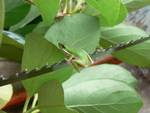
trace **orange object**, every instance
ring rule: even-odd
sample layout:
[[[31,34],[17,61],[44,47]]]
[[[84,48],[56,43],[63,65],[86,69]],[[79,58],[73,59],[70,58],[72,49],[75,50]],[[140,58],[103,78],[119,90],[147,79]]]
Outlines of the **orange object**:
[[[99,61],[95,62],[89,66],[93,66],[106,63],[111,64],[118,64],[122,62],[113,56],[111,55]]]
[[[21,92],[14,94],[8,104],[6,104],[4,108],[1,110],[7,110],[5,109],[9,110],[20,106],[23,105],[26,99],[27,95],[26,91],[22,91],[24,92]]]

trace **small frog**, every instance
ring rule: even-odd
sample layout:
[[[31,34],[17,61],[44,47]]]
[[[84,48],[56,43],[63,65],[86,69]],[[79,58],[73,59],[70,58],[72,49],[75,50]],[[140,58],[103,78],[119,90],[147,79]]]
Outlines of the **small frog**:
[[[67,56],[66,59],[67,62],[70,63],[77,72],[80,72],[80,67],[84,67],[84,68],[89,66],[89,65],[93,63],[93,61],[86,51],[85,51],[82,49],[73,47],[73,46],[64,45],[59,43],[59,47],[62,52]]]

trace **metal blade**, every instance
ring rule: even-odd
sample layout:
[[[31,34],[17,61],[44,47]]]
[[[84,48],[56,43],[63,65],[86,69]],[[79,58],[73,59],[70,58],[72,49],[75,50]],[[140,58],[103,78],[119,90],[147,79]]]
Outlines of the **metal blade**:
[[[64,59],[62,62],[58,63],[48,66],[48,64],[45,65],[41,68],[40,69],[36,68],[28,72],[27,69],[26,69],[20,73],[17,73],[13,75],[9,78],[7,78],[2,75],[0,77],[0,86],[1,86],[12,83],[24,80],[30,78],[44,74],[50,72],[60,69],[64,68],[68,66],[69,66],[69,63],[68,65]],[[133,41],[128,42],[112,47],[111,47],[107,49],[102,49],[104,50],[94,52],[91,56],[93,59],[100,57],[104,55],[107,55],[112,53],[126,48],[140,43],[150,39],[150,36],[145,36],[147,37],[142,37],[136,40],[131,40]]]
[[[30,78],[44,74],[50,72],[60,69],[64,68],[68,66],[69,66],[64,59],[62,62],[58,63],[48,66],[48,64],[47,64],[40,68],[41,69],[36,68],[28,72],[27,73],[27,69],[26,69],[20,73],[17,73],[13,75],[9,78],[7,78],[2,75],[0,77],[0,86],[6,85],[11,83],[11,84],[16,82],[24,80]]]
[[[92,59],[94,59],[98,58],[102,56],[108,55],[114,52],[127,48],[138,44],[145,41],[150,39],[150,35],[147,36],[143,37],[142,37],[136,40],[132,40],[129,42],[123,43],[119,45],[112,47],[110,47],[106,49],[104,49],[100,51],[95,51],[91,56]]]

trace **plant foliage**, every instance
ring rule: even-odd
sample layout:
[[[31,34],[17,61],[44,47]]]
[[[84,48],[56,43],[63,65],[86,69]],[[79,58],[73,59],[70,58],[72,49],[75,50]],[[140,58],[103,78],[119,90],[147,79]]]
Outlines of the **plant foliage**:
[[[113,46],[121,43],[130,41],[147,35],[146,32],[134,26],[123,24],[125,18],[126,18],[128,11],[133,11],[150,4],[150,0],[75,0],[25,0],[27,1],[19,0],[0,0],[0,41],[1,45],[0,52],[0,57],[10,59],[21,63],[21,70],[27,69],[29,71],[35,68],[40,68],[47,63],[50,65],[62,61],[66,56],[60,50],[58,44],[60,43],[64,45],[70,45],[76,48],[84,49],[87,53],[91,54],[98,48],[107,48],[112,45]],[[54,113],[129,113],[137,113],[143,104],[142,100],[134,88],[136,87],[137,81],[130,72],[119,66],[106,64],[85,68],[80,73],[76,73],[71,66],[36,77],[29,79],[23,81],[23,85],[28,95],[24,107],[23,112],[29,113],[33,112]],[[150,41],[147,41],[140,44],[112,54],[119,59],[130,64],[145,67],[150,67]],[[9,101],[12,94],[12,86],[9,85],[9,91],[0,86],[0,108],[4,107],[7,102]],[[30,99],[35,94],[31,109],[28,109]],[[5,99],[1,98],[5,93],[9,98]],[[38,99],[38,104],[35,103]],[[0,113],[4,113],[2,110]]]

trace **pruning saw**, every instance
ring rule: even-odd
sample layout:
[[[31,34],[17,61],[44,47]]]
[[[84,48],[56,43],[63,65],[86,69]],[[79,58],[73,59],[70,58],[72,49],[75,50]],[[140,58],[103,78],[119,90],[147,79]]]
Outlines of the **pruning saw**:
[[[15,73],[15,74],[8,78],[2,75],[0,75],[0,86],[1,86],[14,83],[20,81],[28,79],[34,77],[50,72],[60,69],[64,68],[70,65],[68,64],[67,64],[66,60],[64,60],[58,63],[54,63],[56,64],[50,65],[46,64],[41,68],[40,69],[36,68],[30,71],[29,71],[26,69],[23,71],[19,73]],[[114,52],[130,47],[140,43],[146,41],[150,39],[150,35],[147,35],[149,36],[142,37],[138,39],[129,41],[129,42],[124,43],[117,45],[113,47],[110,47],[106,49],[103,49],[99,51],[95,51],[94,53],[90,55],[92,59],[95,59],[105,55],[108,55]]]

